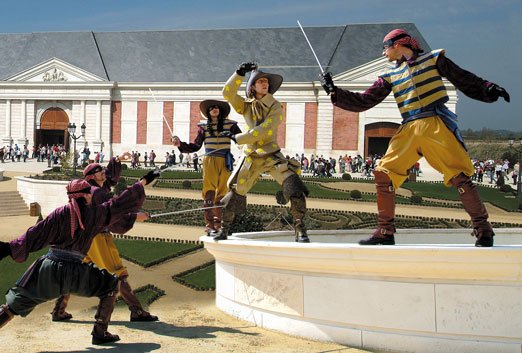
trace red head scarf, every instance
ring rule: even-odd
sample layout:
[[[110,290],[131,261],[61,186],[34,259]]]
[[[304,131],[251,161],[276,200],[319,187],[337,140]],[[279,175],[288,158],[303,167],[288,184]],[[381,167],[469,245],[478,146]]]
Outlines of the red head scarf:
[[[103,167],[98,163],[92,163],[85,167],[84,171],[83,169],[83,174],[86,181],[88,181],[94,178],[94,174],[98,172],[103,170]]]
[[[410,48],[414,51],[418,53],[422,53],[423,51],[418,42],[415,38],[409,35],[405,30],[401,29],[394,29],[385,36],[383,40],[383,44],[386,48],[396,43],[402,45],[406,46]]]
[[[90,193],[91,186],[86,180],[80,179],[75,179],[68,183],[66,187],[67,192],[69,199],[69,207],[71,218],[71,237],[74,237],[75,232],[79,225],[82,230],[85,229],[81,219],[81,215],[79,207],[76,199],[82,197]]]

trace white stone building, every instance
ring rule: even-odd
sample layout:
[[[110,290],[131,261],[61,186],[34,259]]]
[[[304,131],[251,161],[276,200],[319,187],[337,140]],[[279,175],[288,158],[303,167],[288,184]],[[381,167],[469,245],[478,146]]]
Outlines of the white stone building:
[[[275,96],[285,107],[285,122],[278,132],[278,140],[284,154],[313,154],[336,157],[346,154],[383,153],[390,138],[402,120],[392,96],[374,108],[362,113],[350,113],[333,107],[318,81],[319,68],[299,28],[264,28],[255,29],[112,32],[74,32],[7,34],[0,35],[0,143],[5,146],[11,144],[34,146],[41,144],[70,143],[67,128],[68,123],[76,123],[78,136],[81,124],[86,124],[86,135],[77,141],[79,150],[87,145],[93,153],[103,149],[106,155],[126,150],[155,151],[160,162],[166,152],[175,149],[170,143],[170,129],[184,141],[192,140],[196,133],[196,124],[201,118],[198,108],[199,102],[205,99],[222,99],[221,90],[225,81],[241,62],[254,60],[258,62],[262,70],[282,74],[285,82]],[[393,28],[404,28],[417,37],[425,49],[430,49],[413,23],[371,24],[305,28],[321,62],[333,74],[337,85],[357,91],[364,91],[389,64],[381,55],[383,36]],[[455,110],[457,98],[455,89],[449,84],[450,109]],[[234,112],[230,115],[244,127],[241,117]]]

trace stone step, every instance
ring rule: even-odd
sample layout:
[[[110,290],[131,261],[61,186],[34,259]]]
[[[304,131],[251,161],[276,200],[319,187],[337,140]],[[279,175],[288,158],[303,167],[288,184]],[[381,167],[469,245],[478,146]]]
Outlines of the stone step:
[[[20,194],[16,191],[8,191],[4,192],[0,192],[0,204],[5,206],[0,208],[0,217],[6,216],[29,215],[29,207],[25,203],[23,199]]]

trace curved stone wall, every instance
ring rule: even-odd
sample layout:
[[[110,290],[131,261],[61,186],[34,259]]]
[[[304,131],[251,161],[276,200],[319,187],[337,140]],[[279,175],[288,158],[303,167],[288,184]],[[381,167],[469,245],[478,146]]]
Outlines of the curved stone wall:
[[[229,314],[263,327],[303,337],[336,342],[359,348],[411,352],[522,352],[522,245],[522,229],[499,229],[496,238],[496,246],[492,248],[475,248],[468,230],[400,230],[397,236],[398,246],[358,246],[355,241],[368,236],[368,230],[317,232],[310,232],[312,244],[300,244],[292,242],[293,234],[286,232],[238,234],[226,241],[215,242],[207,237],[199,238],[205,242],[205,248],[216,258],[216,305]]]
[[[47,215],[57,207],[65,205],[68,201],[66,190],[67,181],[63,181],[43,180],[26,177],[16,177],[17,181],[17,189],[27,205],[33,202],[37,202],[40,204],[42,215]]]

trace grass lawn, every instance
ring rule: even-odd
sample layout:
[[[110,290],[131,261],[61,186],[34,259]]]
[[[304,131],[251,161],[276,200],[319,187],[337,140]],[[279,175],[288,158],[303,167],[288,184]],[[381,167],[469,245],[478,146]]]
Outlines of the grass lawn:
[[[153,302],[161,296],[165,295],[164,291],[154,286],[150,285],[144,287],[138,288],[133,290],[137,297],[139,301],[145,309]],[[120,296],[116,303],[115,307],[127,307],[126,304]]]
[[[425,198],[431,198],[456,201],[460,200],[457,190],[453,187],[447,187],[440,183],[422,183],[410,182],[400,186],[411,191]],[[484,202],[489,202],[501,208],[512,211],[517,210],[518,204],[514,197],[505,197],[513,194],[502,192],[497,188],[478,186],[478,189],[481,197]]]
[[[145,267],[149,267],[180,255],[193,251],[202,247],[202,244],[194,244],[147,241],[145,240],[137,240],[115,239],[115,243],[119,251],[121,257]]]
[[[215,290],[215,264],[212,264],[190,273],[175,276],[175,279],[179,282],[191,288],[198,290]]]
[[[47,253],[48,249],[46,248],[31,254],[24,263],[17,263],[12,260],[10,256],[0,261],[0,293],[5,294],[9,288],[13,287],[18,279],[31,264],[39,257]],[[5,301],[4,297],[0,301],[3,304]]]

